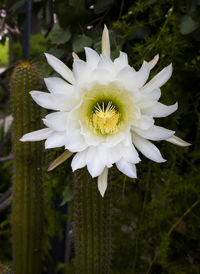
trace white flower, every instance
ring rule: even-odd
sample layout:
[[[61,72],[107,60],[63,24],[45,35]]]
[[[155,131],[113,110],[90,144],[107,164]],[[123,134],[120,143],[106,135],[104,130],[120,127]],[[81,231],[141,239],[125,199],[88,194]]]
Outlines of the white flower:
[[[165,162],[156,146],[152,144],[149,140],[155,141],[164,140],[183,146],[190,145],[175,136],[173,131],[155,125],[154,118],[167,116],[177,110],[177,102],[173,105],[169,106],[164,105],[158,101],[161,95],[160,87],[165,84],[172,74],[172,65],[166,67],[147,83],[150,71],[158,61],[158,55],[148,64],[145,60],[138,72],[129,65],[126,53],[120,52],[120,56],[113,61],[110,58],[110,46],[108,30],[105,26],[102,37],[102,54],[100,55],[90,48],[85,48],[86,57],[86,61],[80,60],[75,53],[74,56],[73,71],[55,57],[49,54],[45,54],[48,62],[63,78],[53,77],[44,79],[47,87],[50,93],[35,91],[31,91],[30,94],[37,104],[45,108],[56,111],[46,116],[43,120],[46,128],[26,134],[21,139],[21,141],[37,141],[46,139],[45,146],[46,149],[64,146],[66,150],[63,156],[60,156],[54,166],[56,166],[74,153],[76,153],[72,161],[72,167],[73,171],[86,166],[92,177],[98,177],[98,188],[103,197],[107,186],[108,168],[112,167],[114,163],[119,170],[129,177],[136,178],[136,165],[140,160],[137,149],[148,158],[156,162]]]

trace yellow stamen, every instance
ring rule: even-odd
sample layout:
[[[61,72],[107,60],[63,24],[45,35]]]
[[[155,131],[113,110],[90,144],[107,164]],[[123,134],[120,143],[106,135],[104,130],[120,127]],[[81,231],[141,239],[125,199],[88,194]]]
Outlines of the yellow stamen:
[[[100,106],[98,102],[94,108],[94,112],[92,116],[92,124],[94,128],[102,134],[104,135],[107,134],[111,134],[115,132],[117,130],[119,122],[119,113],[116,109],[116,108],[110,100],[105,108],[104,102],[102,102],[102,106]]]

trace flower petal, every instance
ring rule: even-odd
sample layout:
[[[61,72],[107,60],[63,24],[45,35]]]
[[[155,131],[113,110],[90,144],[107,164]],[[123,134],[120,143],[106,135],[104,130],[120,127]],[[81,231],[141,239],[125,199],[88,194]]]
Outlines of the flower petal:
[[[113,75],[109,70],[105,69],[98,68],[96,69],[92,72],[92,80],[97,82],[101,84],[107,84],[113,80]]]
[[[105,167],[105,165],[101,160],[98,154],[97,148],[93,146],[92,146],[88,148],[87,156],[86,158],[87,164],[87,168],[92,177],[96,177],[100,175],[104,169]]]
[[[173,105],[167,106],[159,102],[155,102],[152,106],[144,108],[142,110],[144,114],[149,115],[153,117],[159,118],[161,117],[165,117],[176,111],[178,107],[178,104],[176,103]]]
[[[72,170],[74,171],[78,169],[83,168],[87,163],[86,164],[87,149],[86,150],[76,153],[76,154],[73,158],[71,165],[72,166]]]
[[[80,60],[74,60],[73,67],[74,76],[76,80],[78,83],[91,81],[91,70],[89,66],[88,67],[87,63],[82,60],[78,59]]]
[[[133,90],[136,88],[141,88],[147,80],[149,76],[150,71],[148,63],[145,61],[144,61],[142,66],[141,66],[140,70],[136,72],[133,67],[126,66],[122,69],[119,72],[116,77],[116,79],[119,79],[120,81],[124,86],[126,88],[129,90]]]
[[[120,51],[120,56],[114,60],[114,64],[117,70],[118,71],[119,71],[124,68],[124,67],[129,66],[128,63],[128,58],[126,53]]]
[[[102,36],[102,54],[107,56],[110,57],[110,46],[109,33],[107,28],[105,24],[104,27],[104,28]]]
[[[100,57],[97,52],[90,48],[86,47],[85,48],[86,60],[87,64],[92,68],[90,69],[95,69],[97,66],[99,62],[100,58]]]
[[[50,136],[47,139],[45,143],[45,148],[48,149],[53,148],[60,147],[65,145],[66,136],[66,132],[52,132]]]
[[[117,168],[123,173],[129,177],[132,178],[137,178],[136,167],[134,164],[130,163],[129,163],[122,158],[121,160],[116,163]]]
[[[68,113],[66,112],[57,112],[49,114],[43,119],[42,119],[45,125],[50,128],[56,131],[65,131],[67,128],[67,119]]]
[[[47,78],[44,78],[45,83],[48,89],[51,93],[62,94],[66,94],[71,93],[74,91],[74,87],[62,79],[57,77],[51,77]]]
[[[158,148],[149,141],[143,138],[138,135],[133,133],[132,136],[133,143],[139,151],[143,154],[148,158],[154,161],[159,163],[161,162],[165,162],[166,160],[162,158],[162,157]]]
[[[141,88],[146,82],[149,76],[150,70],[148,63],[145,61],[144,61],[139,71],[136,72],[136,84],[138,88]]]
[[[103,198],[107,187],[108,173],[108,169],[106,166],[103,171],[99,177],[98,178],[98,188]]]
[[[73,97],[68,94],[56,94],[37,91],[31,91],[30,93],[34,101],[39,105],[45,108],[53,110],[68,111],[70,111],[77,103],[77,99]]]
[[[160,87],[166,83],[171,76],[172,72],[172,66],[170,63],[170,65],[166,67],[161,71],[151,80],[142,88],[141,89],[142,92],[149,92],[155,89]]]
[[[135,164],[140,162],[140,159],[138,153],[133,145],[133,144],[130,145],[125,147],[124,145],[123,150],[123,156],[124,160],[130,163],[134,163]]]
[[[143,130],[146,130],[152,127],[154,123],[154,119],[152,117],[145,115],[141,115],[141,118],[133,121],[132,123],[132,127],[134,128],[136,127]]]
[[[115,73],[115,68],[113,63],[110,58],[110,57],[103,55],[101,55],[100,58],[100,60],[98,64],[98,69],[103,69],[107,70],[112,74],[114,75]]]
[[[47,128],[43,128],[45,129],[42,129],[28,133],[23,136],[23,137],[19,140],[23,142],[32,141],[40,141],[45,139],[53,132],[52,129]]]
[[[52,98],[51,94],[44,92],[37,91],[33,90],[34,91],[30,91],[30,93],[34,101],[39,105],[43,107],[48,109],[57,110],[57,108],[54,103],[52,99]]]
[[[139,135],[144,138],[147,139],[155,141],[164,140],[170,138],[175,132],[176,131],[169,130],[165,128],[153,125],[152,127],[147,130],[142,130],[138,128],[134,128],[133,130]]]
[[[73,73],[64,63],[54,56],[50,54],[46,53],[45,54],[47,61],[52,68],[57,72],[65,79],[69,82],[73,84],[75,83],[75,81]]]
[[[150,70],[152,70],[155,66],[157,63],[159,59],[159,54],[158,54],[149,62],[148,63]]]
[[[63,152],[65,153],[63,153],[51,163],[48,169],[48,171],[51,171],[61,164],[69,158],[73,153],[67,150],[65,151]]]
[[[68,131],[68,133],[65,142],[65,148],[73,152],[78,152],[82,151],[87,148],[88,145],[86,143],[83,136],[81,135],[80,130],[81,129],[77,129],[77,130]]]
[[[168,139],[165,140],[169,142],[170,142],[176,145],[184,147],[188,146],[192,145],[191,144],[174,135],[175,136],[173,136]]]

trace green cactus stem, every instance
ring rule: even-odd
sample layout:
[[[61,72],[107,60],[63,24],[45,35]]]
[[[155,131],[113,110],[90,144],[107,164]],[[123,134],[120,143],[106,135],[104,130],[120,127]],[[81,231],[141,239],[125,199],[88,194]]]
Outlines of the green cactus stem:
[[[10,87],[13,119],[13,132],[12,136],[14,163],[13,188],[12,217],[13,256],[14,263],[13,264],[15,274],[41,274],[41,249],[42,245],[43,205],[42,170],[42,146],[41,142],[33,142],[22,143],[19,140],[24,134],[35,130],[39,128],[38,121],[40,121],[40,109],[33,101],[29,93],[29,91],[41,88],[41,82],[39,73],[35,66],[27,61],[22,61],[15,69],[12,76]]]
[[[91,178],[86,169],[75,171],[74,178],[75,176],[74,185],[74,223],[75,245],[75,250],[76,254],[75,261],[75,268],[76,274],[105,274],[109,273],[111,257],[111,197],[110,184],[103,199],[102,198],[97,187],[97,182]]]

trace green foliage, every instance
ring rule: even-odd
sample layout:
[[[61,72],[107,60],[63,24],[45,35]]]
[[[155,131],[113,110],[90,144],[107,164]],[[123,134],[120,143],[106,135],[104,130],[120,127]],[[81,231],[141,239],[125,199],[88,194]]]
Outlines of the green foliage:
[[[0,44],[0,66],[6,66],[8,63],[8,41],[6,41],[4,45]]]

